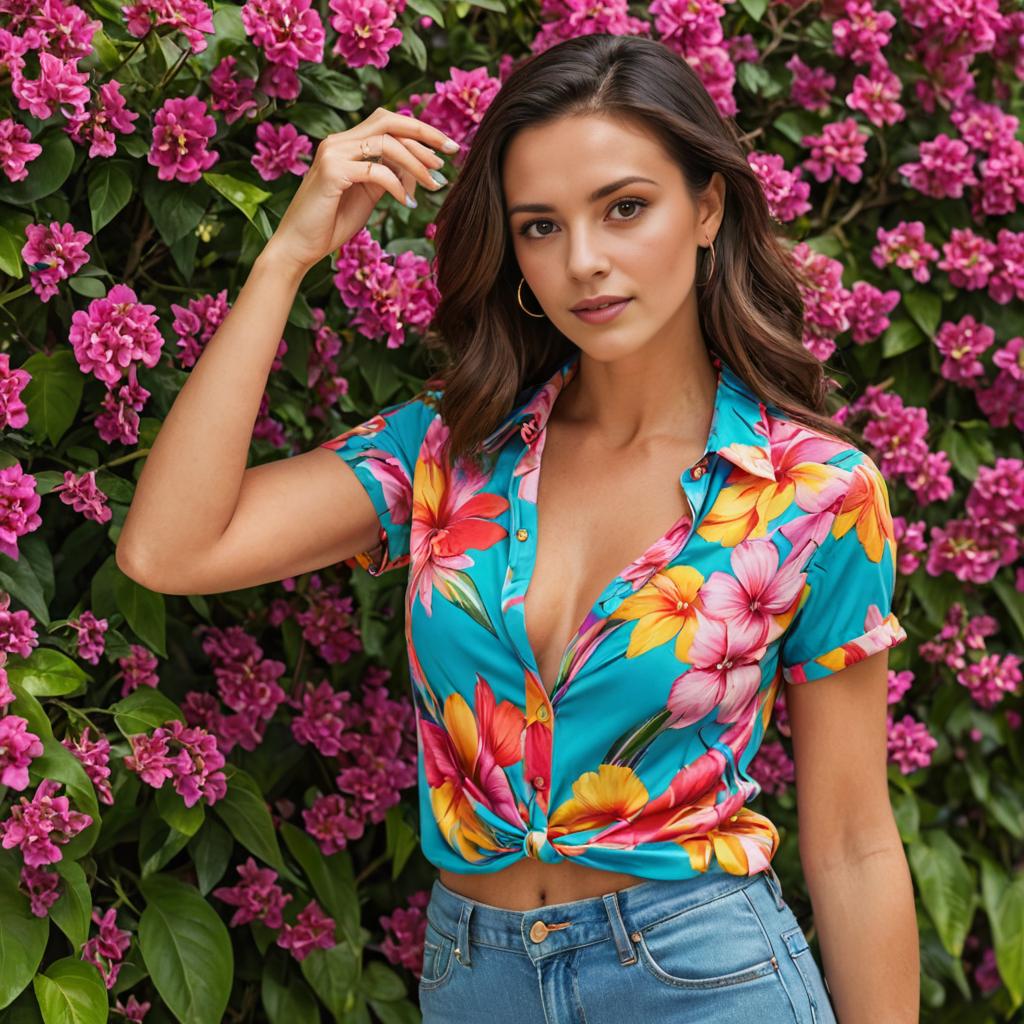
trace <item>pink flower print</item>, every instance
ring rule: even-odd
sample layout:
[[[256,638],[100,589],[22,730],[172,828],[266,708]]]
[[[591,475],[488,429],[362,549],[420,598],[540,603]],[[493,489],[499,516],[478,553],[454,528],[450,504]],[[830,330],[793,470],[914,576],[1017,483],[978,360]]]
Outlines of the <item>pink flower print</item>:
[[[62,224],[54,222],[47,225],[29,224],[24,229],[28,240],[21,250],[22,257],[29,268],[31,285],[41,301],[48,302],[58,291],[57,283],[72,276],[90,260],[84,248],[93,238],[89,233],[75,230],[70,223]]]
[[[186,183],[198,182],[202,172],[215,165],[220,155],[206,150],[207,142],[216,132],[216,120],[208,114],[205,102],[193,96],[183,98],[168,98],[155,115],[152,145],[147,158],[149,163],[157,168],[158,177],[165,181],[176,180]]]
[[[673,682],[666,705],[673,717],[668,725],[672,728],[685,728],[717,709],[715,721],[724,723],[737,721],[758,691],[762,676],[760,663],[768,644],[758,640],[750,628],[707,617],[697,610],[698,625],[689,649],[691,668],[684,672]]]
[[[778,550],[772,539],[745,540],[732,549],[730,557],[730,571],[719,570],[712,573],[700,589],[701,607],[707,616],[728,621],[732,636],[748,649],[769,643],[783,632],[777,619],[791,610],[802,592],[805,578],[796,562],[788,558],[780,567]]]

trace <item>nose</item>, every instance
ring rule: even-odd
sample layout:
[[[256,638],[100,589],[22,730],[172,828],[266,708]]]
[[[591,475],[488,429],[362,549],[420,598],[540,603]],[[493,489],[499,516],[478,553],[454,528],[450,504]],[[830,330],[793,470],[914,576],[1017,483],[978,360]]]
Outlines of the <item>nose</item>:
[[[601,246],[589,229],[582,227],[574,230],[570,236],[566,271],[570,279],[584,283],[598,275],[607,274],[609,267],[609,261]]]

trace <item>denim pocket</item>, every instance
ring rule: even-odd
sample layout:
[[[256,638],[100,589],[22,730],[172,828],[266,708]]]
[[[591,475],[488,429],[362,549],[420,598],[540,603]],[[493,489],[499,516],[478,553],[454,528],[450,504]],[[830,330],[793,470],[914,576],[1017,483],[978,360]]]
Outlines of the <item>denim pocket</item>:
[[[778,972],[778,964],[760,920],[742,888],[654,922],[632,933],[639,958],[649,972],[666,985],[687,989],[708,989],[736,985]]]
[[[813,961],[809,945],[802,929],[799,925],[782,933],[781,937],[785,943],[789,954],[798,971],[801,978],[810,1010],[810,1016],[811,1024],[818,1024],[821,1019],[816,998],[816,987],[813,975],[817,972],[817,966]]]
[[[424,940],[423,968],[418,987],[420,991],[437,989],[450,978],[454,957],[455,939],[438,929],[428,917]]]

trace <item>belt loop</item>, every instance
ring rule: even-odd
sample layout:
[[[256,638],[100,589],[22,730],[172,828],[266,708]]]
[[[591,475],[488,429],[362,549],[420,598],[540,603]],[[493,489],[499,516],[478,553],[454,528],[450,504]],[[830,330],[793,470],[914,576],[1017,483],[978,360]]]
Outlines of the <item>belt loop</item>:
[[[769,864],[766,874],[766,880],[773,895],[778,909],[785,909],[786,904],[782,894],[782,887],[781,882],[773,866]]]
[[[617,894],[613,891],[602,896],[602,900],[604,904],[621,964],[626,965],[636,963],[638,958],[631,944],[624,921],[621,915]]]
[[[457,926],[456,946],[454,952],[456,959],[465,966],[471,966],[471,962],[469,922],[473,908],[472,902],[463,899],[462,903],[459,922]]]

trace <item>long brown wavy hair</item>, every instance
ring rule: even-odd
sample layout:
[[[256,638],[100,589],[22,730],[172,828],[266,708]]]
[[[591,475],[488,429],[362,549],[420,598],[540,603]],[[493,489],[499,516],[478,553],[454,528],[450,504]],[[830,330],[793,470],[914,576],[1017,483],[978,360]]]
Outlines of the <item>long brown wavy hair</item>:
[[[506,147],[518,131],[567,116],[592,115],[628,119],[649,129],[679,165],[694,203],[718,170],[726,183],[725,213],[716,240],[716,265],[708,285],[697,285],[699,321],[710,354],[719,354],[765,404],[774,405],[795,421],[861,447],[856,433],[831,419],[825,402],[830,389],[823,365],[802,343],[804,309],[798,285],[800,274],[786,246],[776,236],[763,188],[747,161],[734,120],[722,117],[694,69],[664,44],[644,37],[593,34],[577,37],[519,60],[488,107],[436,220],[436,280],[441,298],[423,344],[445,360],[428,386],[443,386],[439,409],[449,430],[449,458],[478,457],[479,445],[518,404],[524,390],[547,379],[576,346],[548,320],[526,316],[516,300],[521,276],[508,228],[500,172]],[[696,281],[708,278],[708,250],[703,250]],[[532,309],[530,292],[524,289],[524,303]]]

